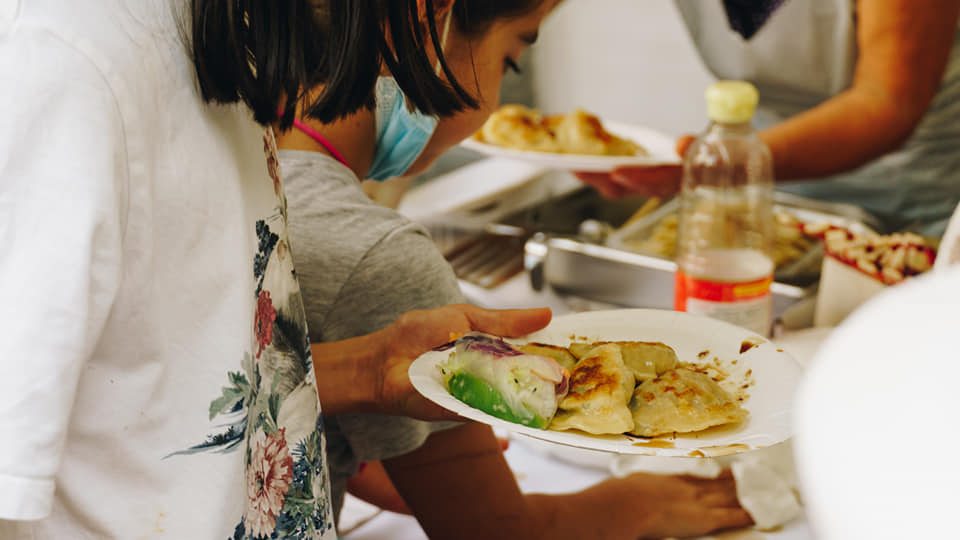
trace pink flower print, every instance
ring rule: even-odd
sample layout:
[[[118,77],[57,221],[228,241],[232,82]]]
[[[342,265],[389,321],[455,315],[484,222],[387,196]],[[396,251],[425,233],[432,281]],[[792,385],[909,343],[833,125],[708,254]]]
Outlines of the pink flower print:
[[[245,513],[245,522],[247,530],[253,538],[268,538],[273,534],[276,524],[276,515],[281,512],[293,477],[293,459],[286,442],[285,427],[270,435],[266,435],[262,428],[258,428],[250,441],[250,461],[247,472],[247,505]]]
[[[276,318],[276,312],[272,304],[269,291],[265,290],[261,290],[257,302],[257,306],[255,320],[255,330],[258,349],[255,357],[260,358],[262,352],[266,346],[272,343],[273,337],[273,323]]]
[[[273,182],[275,194],[280,195],[280,168],[277,153],[277,149],[272,129],[268,129],[263,136],[264,148],[264,152],[266,159],[268,172]]]

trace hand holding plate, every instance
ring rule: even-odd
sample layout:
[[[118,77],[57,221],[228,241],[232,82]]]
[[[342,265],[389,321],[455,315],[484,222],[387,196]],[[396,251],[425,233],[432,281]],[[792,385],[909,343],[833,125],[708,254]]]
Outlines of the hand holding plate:
[[[596,189],[606,198],[615,199],[628,195],[637,194],[649,197],[668,198],[680,191],[683,169],[682,164],[678,163],[651,166],[621,166],[608,173],[602,172],[579,172],[575,173],[580,180]],[[679,156],[683,156],[686,150],[695,139],[692,135],[685,135],[676,140],[676,151]]]
[[[367,372],[374,377],[375,399],[377,408],[388,414],[400,414],[427,420],[456,419],[460,417],[425,398],[413,388],[408,375],[408,369],[413,360],[424,353],[470,331],[478,331],[505,336],[521,336],[540,329],[549,323],[551,316],[550,309],[504,310],[489,310],[467,305],[454,305],[430,310],[409,312],[379,333],[383,348],[373,361],[374,365]]]

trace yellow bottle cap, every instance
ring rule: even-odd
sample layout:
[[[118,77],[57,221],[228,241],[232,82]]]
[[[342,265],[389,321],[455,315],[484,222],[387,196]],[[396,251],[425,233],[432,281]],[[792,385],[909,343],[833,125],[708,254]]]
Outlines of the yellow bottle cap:
[[[749,122],[752,118],[759,100],[759,95],[755,87],[750,82],[740,81],[720,80],[709,86],[706,92],[707,108],[708,115],[711,120],[722,123],[742,123]]]

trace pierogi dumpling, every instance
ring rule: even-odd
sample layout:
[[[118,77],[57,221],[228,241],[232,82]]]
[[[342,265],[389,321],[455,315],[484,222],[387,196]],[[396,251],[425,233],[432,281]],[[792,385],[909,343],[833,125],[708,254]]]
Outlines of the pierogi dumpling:
[[[559,122],[551,122],[556,140],[561,152],[576,154],[622,156],[642,155],[646,154],[639,145],[608,132],[597,117],[579,109],[573,112],[563,116]]]
[[[649,437],[676,432],[681,433],[699,431],[709,427],[743,421],[748,414],[733,397],[708,376],[683,367],[679,367],[668,371],[655,379],[647,380],[635,388],[630,405],[634,426],[629,432],[635,435]]]
[[[635,383],[634,375],[624,363],[619,347],[614,344],[605,344],[595,348],[578,361],[571,373],[569,391],[559,404],[559,409],[549,427],[554,430],[578,429],[593,434],[615,434],[630,431],[633,427],[633,420],[628,406]]]
[[[543,117],[535,110],[519,105],[504,105],[490,116],[481,129],[479,138],[484,142],[518,150],[523,150],[547,152],[558,152],[559,148],[553,134],[543,121]]]
[[[518,104],[509,104],[502,106],[490,116],[475,137],[479,141],[516,150],[591,155],[620,156],[644,156],[648,153],[634,142],[617,136],[606,130],[599,118],[581,109],[576,110],[569,114],[542,116],[539,111]]]
[[[673,368],[678,365],[678,358],[676,353],[671,347],[659,342],[623,341],[616,341],[612,342],[597,342],[593,343],[577,342],[570,344],[569,351],[574,357],[581,358],[596,346],[609,343],[617,345],[620,349],[624,363],[633,373],[637,380],[641,381],[654,378]]]

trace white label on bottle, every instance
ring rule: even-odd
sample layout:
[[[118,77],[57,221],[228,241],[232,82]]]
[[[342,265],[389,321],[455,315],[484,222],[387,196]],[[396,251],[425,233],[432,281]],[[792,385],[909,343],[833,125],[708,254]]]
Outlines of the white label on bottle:
[[[717,319],[745,328],[764,336],[769,334],[772,315],[772,296],[768,294],[758,298],[733,302],[719,302],[688,297],[686,303],[686,312],[696,314],[708,316]]]

